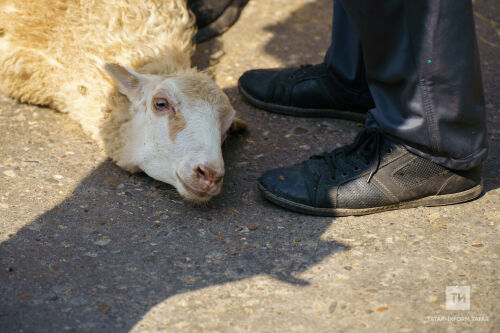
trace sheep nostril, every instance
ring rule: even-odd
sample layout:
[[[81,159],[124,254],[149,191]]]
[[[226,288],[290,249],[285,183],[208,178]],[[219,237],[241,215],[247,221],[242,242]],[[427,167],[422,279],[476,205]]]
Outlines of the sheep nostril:
[[[197,166],[193,170],[198,180],[199,186],[206,191],[218,186],[223,178],[223,172],[217,172],[211,168],[201,164]]]
[[[197,167],[196,169],[196,173],[202,178],[206,178],[206,174],[201,167]]]

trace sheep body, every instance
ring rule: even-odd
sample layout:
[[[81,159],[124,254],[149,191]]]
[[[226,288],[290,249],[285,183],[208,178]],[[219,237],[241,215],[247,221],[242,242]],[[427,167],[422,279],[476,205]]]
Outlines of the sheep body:
[[[194,50],[193,39],[195,32],[194,19],[186,7],[185,0],[0,0],[0,89],[22,102],[44,105],[69,114],[104,150],[121,167],[132,172],[142,170],[155,179],[174,185],[184,198],[197,202],[206,201],[220,192],[224,170],[221,145],[234,120],[233,128],[244,129],[245,123],[234,118],[235,112],[226,96],[208,76],[191,68],[190,58]]]
[[[109,0],[103,1],[81,0],[0,0],[0,90],[22,102],[48,106],[59,111],[68,113],[70,117],[80,123],[83,129],[109,153],[115,160],[119,160],[117,154],[123,144],[119,131],[121,125],[129,119],[130,101],[117,91],[108,75],[92,64],[92,59],[98,58],[111,63],[118,63],[145,74],[166,74],[174,72],[190,71],[190,57],[194,50],[193,37],[195,33],[194,20],[188,11],[184,0]]]

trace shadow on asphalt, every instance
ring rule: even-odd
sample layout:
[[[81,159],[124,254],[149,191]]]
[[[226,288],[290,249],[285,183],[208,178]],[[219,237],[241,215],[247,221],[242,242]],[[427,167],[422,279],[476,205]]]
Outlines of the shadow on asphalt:
[[[26,331],[59,331],[63,329],[78,331],[127,332],[155,305],[174,295],[206,287],[240,280],[259,275],[267,275],[293,285],[308,285],[307,281],[302,280],[296,276],[335,252],[347,250],[347,246],[340,243],[320,239],[333,219],[300,216],[275,207],[261,198],[257,193],[255,183],[261,167],[254,156],[265,146],[267,137],[254,138],[246,134],[230,138],[224,147],[227,174],[222,194],[205,206],[196,206],[182,201],[173,187],[154,180],[142,174],[131,175],[115,166],[111,161],[104,162],[88,175],[66,199],[27,225],[0,245],[0,332]],[[216,39],[199,48],[194,60],[200,69],[206,68],[223,55],[222,43]],[[238,93],[233,89],[229,92],[233,97]],[[273,163],[272,157],[266,164]]]
[[[0,332],[12,332],[28,328],[48,332],[67,326],[77,330],[128,332],[152,307],[173,295],[214,285],[236,281],[258,275],[269,275],[284,282],[296,285],[308,285],[307,281],[296,278],[295,274],[302,272],[333,253],[348,249],[340,243],[319,239],[332,220],[310,218],[305,221],[292,214],[276,215],[272,208],[262,207],[245,217],[233,207],[240,208],[246,205],[241,194],[226,191],[209,206],[197,207],[181,201],[174,188],[141,175],[128,175],[110,162],[105,162],[81,182],[72,195],[25,227],[10,239],[0,245],[0,293],[2,297],[0,312]],[[124,185],[119,187],[114,181],[116,176]],[[237,182],[235,174],[227,182]]]

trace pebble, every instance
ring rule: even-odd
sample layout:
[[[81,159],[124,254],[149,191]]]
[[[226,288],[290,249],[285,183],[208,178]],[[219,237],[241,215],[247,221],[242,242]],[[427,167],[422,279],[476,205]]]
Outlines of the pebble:
[[[40,223],[33,222],[33,223],[29,224],[31,225],[26,226],[27,229],[34,231],[40,231],[42,226]]]
[[[309,145],[305,144],[298,147],[301,149],[304,150],[310,150],[311,148]]]
[[[93,243],[99,246],[104,246],[108,244],[111,240],[110,239],[106,237],[103,237]]]
[[[107,314],[111,312],[111,308],[108,304],[102,303],[98,305],[98,307],[99,311],[100,311],[105,314]]]
[[[329,307],[329,312],[331,315],[334,311],[335,313],[335,311],[337,307],[337,302],[335,301],[333,301]]]
[[[54,271],[58,271],[59,270],[59,266],[55,264],[51,264],[50,263],[49,268]]]
[[[59,184],[59,183],[56,179],[52,178],[49,178],[45,180],[47,182],[51,184]]]
[[[57,180],[60,180],[64,178],[62,175],[61,175],[55,174],[57,175],[53,175],[53,178]]]
[[[15,178],[17,175],[14,170],[7,170],[2,173],[8,177],[13,178]]]
[[[302,135],[307,133],[309,131],[305,128],[301,127],[295,127],[293,131],[294,134],[297,135]]]
[[[219,50],[217,51],[210,56],[213,58],[219,58],[224,55],[224,52],[221,50]]]
[[[103,185],[112,186],[117,186],[119,184],[119,180],[117,178],[113,177],[109,177],[105,179],[103,183],[105,184]]]
[[[249,224],[247,227],[249,230],[253,231],[258,229],[258,226],[253,224]]]

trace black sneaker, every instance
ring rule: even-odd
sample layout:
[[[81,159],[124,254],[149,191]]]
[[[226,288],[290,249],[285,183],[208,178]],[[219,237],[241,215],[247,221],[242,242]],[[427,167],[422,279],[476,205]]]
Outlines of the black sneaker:
[[[357,121],[362,121],[367,111],[375,106],[369,90],[363,92],[351,89],[337,81],[329,74],[325,63],[317,65],[304,65],[299,68],[278,70],[262,69],[247,71],[239,78],[239,90],[254,106],[269,111],[294,116],[339,118]]]
[[[337,216],[362,215],[390,210],[423,206],[437,206],[461,203],[475,198],[482,194],[481,166],[465,171],[457,171],[448,169],[408,151],[402,146],[392,142],[375,129],[369,128],[360,133],[353,144],[339,148],[331,152],[313,156],[308,160],[293,166],[276,169],[266,172],[260,177],[258,186],[266,198],[276,204],[297,212],[315,215]]]
[[[195,37],[196,42],[200,43],[223,33],[232,25],[236,22],[248,0],[188,0],[187,4],[189,8],[195,14],[198,31]]]

